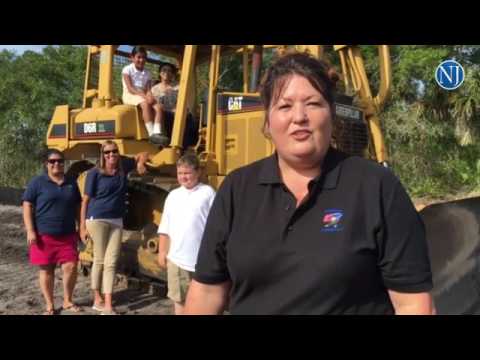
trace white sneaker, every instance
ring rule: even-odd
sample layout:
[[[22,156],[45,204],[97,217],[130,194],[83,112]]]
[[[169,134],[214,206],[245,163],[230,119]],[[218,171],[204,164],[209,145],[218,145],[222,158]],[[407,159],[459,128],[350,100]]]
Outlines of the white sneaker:
[[[94,304],[92,307],[92,310],[99,312],[103,312],[104,311],[104,307],[100,306]]]

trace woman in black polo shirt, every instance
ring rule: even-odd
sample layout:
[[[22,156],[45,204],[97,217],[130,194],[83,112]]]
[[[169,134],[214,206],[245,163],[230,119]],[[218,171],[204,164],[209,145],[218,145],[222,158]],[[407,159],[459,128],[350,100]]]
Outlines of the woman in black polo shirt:
[[[330,147],[335,110],[334,103],[335,73],[324,63],[304,54],[294,53],[280,58],[266,73],[262,88],[262,96],[267,112],[264,130],[274,143],[276,150],[274,155],[233,172],[224,180],[209,215],[186,305],[186,314],[221,314],[228,303],[233,314],[432,314],[431,288],[432,281],[423,225],[403,187],[390,171],[373,162],[357,157],[351,157]]]
[[[77,276],[78,250],[77,252],[78,235],[76,228],[76,220],[81,200],[81,196],[76,181],[65,176],[64,169],[64,155],[59,151],[53,149],[47,151],[45,161],[46,172],[30,181],[23,196],[23,213],[30,253],[30,260],[33,265],[40,266],[39,279],[41,290],[46,302],[46,310],[44,315],[54,315],[55,311],[53,298],[55,265],[61,264],[63,273],[63,284],[64,292],[63,311],[81,312],[79,307],[73,303],[72,298]]]
[[[87,234],[91,237],[94,246],[93,257],[93,264],[91,278],[94,295],[93,309],[104,315],[116,315],[112,305],[112,295],[117,261],[120,254],[124,214],[126,209],[125,205],[127,188],[127,175],[136,168],[141,175],[146,171],[145,164],[148,159],[148,153],[142,153],[133,158],[121,159],[118,147],[115,142],[108,140],[102,145],[99,165],[88,172],[86,179],[84,195],[82,203],[80,234],[82,241],[86,241]]]

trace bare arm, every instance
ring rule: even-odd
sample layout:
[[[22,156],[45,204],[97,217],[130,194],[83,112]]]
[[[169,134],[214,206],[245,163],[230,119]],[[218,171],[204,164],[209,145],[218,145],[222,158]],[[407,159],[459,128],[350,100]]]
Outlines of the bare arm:
[[[126,74],[122,74],[124,80],[128,90],[128,92],[134,95],[140,95],[138,96],[146,97],[146,93],[145,93],[142,91],[135,88],[132,83],[131,80],[130,76]]]
[[[33,214],[33,206],[30,202],[24,201],[23,204],[23,219],[27,234],[27,241],[28,245],[32,245],[32,244],[36,243],[37,239],[36,233],[34,225]]]
[[[433,315],[435,312],[431,295],[425,292],[423,293],[402,293],[391,290],[389,290],[389,295],[395,310],[395,315]]]
[[[76,213],[76,219],[75,219],[77,224],[78,230],[79,232],[81,225],[81,211],[82,207],[80,202],[80,205],[77,206]]]
[[[165,269],[167,268],[166,259],[167,253],[168,255],[169,244],[170,240],[168,235],[164,234],[159,234],[159,245],[158,260],[159,266]]]
[[[228,305],[229,299],[229,294],[231,286],[231,282],[230,281],[219,284],[211,285],[200,283],[194,280],[192,280],[188,291],[184,315],[222,315]]]
[[[157,101],[153,95],[151,89],[152,89],[151,84],[151,80],[149,80],[146,85],[146,93],[145,91],[146,97],[148,104],[153,105],[157,103]]]
[[[86,217],[88,205],[90,198],[88,195],[84,195],[82,200],[80,214],[80,235],[82,242],[86,243],[87,238],[88,234],[86,227]]]
[[[146,89],[146,94],[152,96],[153,96],[151,90],[152,86],[151,85],[151,80],[149,80],[148,82],[147,80]]]
[[[147,152],[143,152],[141,153],[140,153],[135,156],[135,160],[137,164],[137,172],[141,175],[143,175],[147,172],[146,165],[147,162],[152,160],[152,159],[151,155]]]

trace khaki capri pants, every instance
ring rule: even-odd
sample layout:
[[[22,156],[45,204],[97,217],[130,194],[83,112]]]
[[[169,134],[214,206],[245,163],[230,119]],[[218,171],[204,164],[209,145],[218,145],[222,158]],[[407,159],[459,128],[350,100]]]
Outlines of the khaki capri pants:
[[[112,294],[116,271],[116,266],[120,255],[122,235],[122,228],[106,222],[94,220],[87,220],[86,223],[87,230],[93,242],[93,264],[91,278],[91,288],[94,290],[101,290],[105,294]]]

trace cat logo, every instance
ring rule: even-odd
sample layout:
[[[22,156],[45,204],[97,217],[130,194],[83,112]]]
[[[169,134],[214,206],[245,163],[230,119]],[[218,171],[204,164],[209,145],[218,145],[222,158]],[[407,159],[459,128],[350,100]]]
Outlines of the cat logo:
[[[228,111],[237,111],[242,110],[242,105],[243,97],[229,97],[228,102]]]

